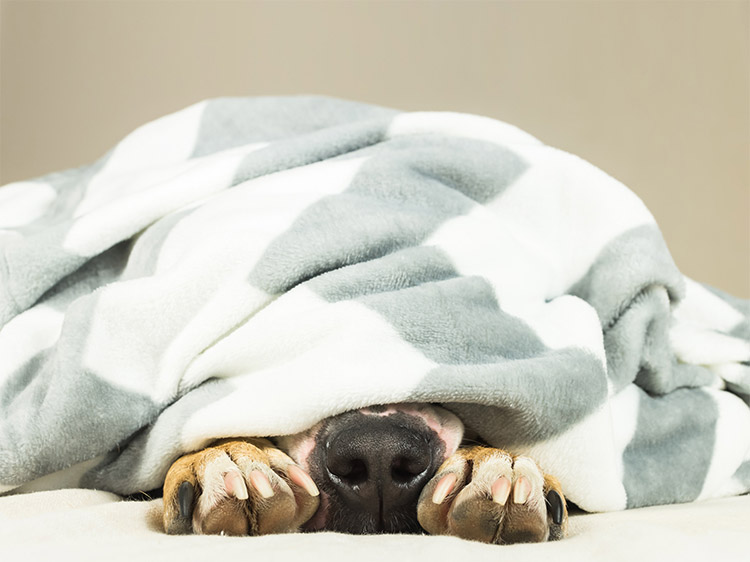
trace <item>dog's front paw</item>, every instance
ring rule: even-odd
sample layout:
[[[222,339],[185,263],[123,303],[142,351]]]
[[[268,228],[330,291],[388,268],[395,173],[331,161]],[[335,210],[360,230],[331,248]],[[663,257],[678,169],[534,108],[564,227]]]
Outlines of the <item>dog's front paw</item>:
[[[252,535],[287,532],[296,530],[314,514],[318,506],[318,491],[311,478],[288,457],[263,438],[242,440],[223,440],[206,449],[181,457],[170,467],[165,481],[163,523],[168,534],[185,534],[193,532],[204,534]]]
[[[534,461],[525,457],[515,457],[501,450],[483,447],[470,447],[458,451],[445,462],[423,490],[418,501],[418,521],[429,534],[444,534],[487,543],[502,544],[555,540],[563,537],[567,526],[567,507],[558,482],[552,477],[543,474]]]

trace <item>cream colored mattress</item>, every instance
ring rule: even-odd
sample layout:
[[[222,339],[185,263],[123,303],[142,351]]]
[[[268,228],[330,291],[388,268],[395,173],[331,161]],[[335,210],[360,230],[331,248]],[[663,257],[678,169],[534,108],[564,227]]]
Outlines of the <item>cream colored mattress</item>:
[[[331,533],[278,535],[240,538],[212,536],[167,536],[160,529],[161,501],[128,502],[110,493],[86,490],[60,490],[0,497],[0,558],[3,562],[47,560],[145,561],[164,560],[218,562],[223,559],[254,562],[283,560],[306,561],[313,560],[354,562],[381,561],[387,562],[444,560],[448,561],[501,560],[558,562],[566,560],[668,560],[714,562],[750,559],[750,495],[690,504],[654,507],[607,514],[581,514],[572,516],[569,538],[556,543],[504,546],[491,546],[448,537],[395,535],[353,536]]]

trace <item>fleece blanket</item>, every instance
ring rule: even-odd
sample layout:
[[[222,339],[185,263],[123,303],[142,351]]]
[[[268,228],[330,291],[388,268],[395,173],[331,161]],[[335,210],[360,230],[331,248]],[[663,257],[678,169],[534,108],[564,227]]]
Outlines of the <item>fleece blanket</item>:
[[[747,303],[684,278],[675,266],[651,214],[631,191],[592,165],[546,145],[510,125],[477,116],[440,112],[410,113],[327,98],[285,97],[208,100],[138,128],[95,164],[0,188],[0,483],[5,491],[80,463],[87,469],[76,484],[126,494],[158,488],[172,460],[218,437],[285,434],[300,431],[330,415],[377,403],[424,401],[444,404],[485,442],[530,455],[560,480],[569,498],[584,509],[599,511],[744,493],[750,489],[750,331]]]

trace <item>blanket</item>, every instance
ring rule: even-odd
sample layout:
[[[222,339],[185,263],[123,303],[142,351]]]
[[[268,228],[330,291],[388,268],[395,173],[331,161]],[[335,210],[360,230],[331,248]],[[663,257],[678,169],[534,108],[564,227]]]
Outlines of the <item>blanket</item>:
[[[581,159],[545,145],[516,127],[483,117],[445,112],[407,112],[322,97],[215,98],[138,128],[95,164],[0,188],[0,487],[9,491],[42,476],[77,465],[87,469],[75,485],[128,494],[160,487],[171,461],[220,437],[281,435],[300,431],[331,415],[373,404],[414,401],[440,403],[457,414],[471,431],[487,443],[531,456],[560,480],[568,497],[586,511],[603,511],[745,493],[750,489],[750,332],[748,303],[684,278],[675,266],[654,220],[640,200],[622,184]]]

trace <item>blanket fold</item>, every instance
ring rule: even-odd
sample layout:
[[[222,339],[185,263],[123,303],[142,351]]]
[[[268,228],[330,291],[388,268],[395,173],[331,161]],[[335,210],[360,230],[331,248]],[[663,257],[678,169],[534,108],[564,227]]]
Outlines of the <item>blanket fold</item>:
[[[510,125],[477,116],[449,113],[407,113],[324,97],[221,98],[203,102],[139,128],[93,165],[0,187],[0,489],[10,490],[55,471],[86,462],[79,484],[126,494],[158,488],[173,459],[218,437],[285,434],[302,430],[327,416],[376,403],[419,401],[444,403],[486,442],[532,456],[560,480],[570,499],[586,510],[598,511],[743,493],[750,490],[750,332],[748,303],[681,276],[652,217],[634,193],[590,164],[546,145]]]

